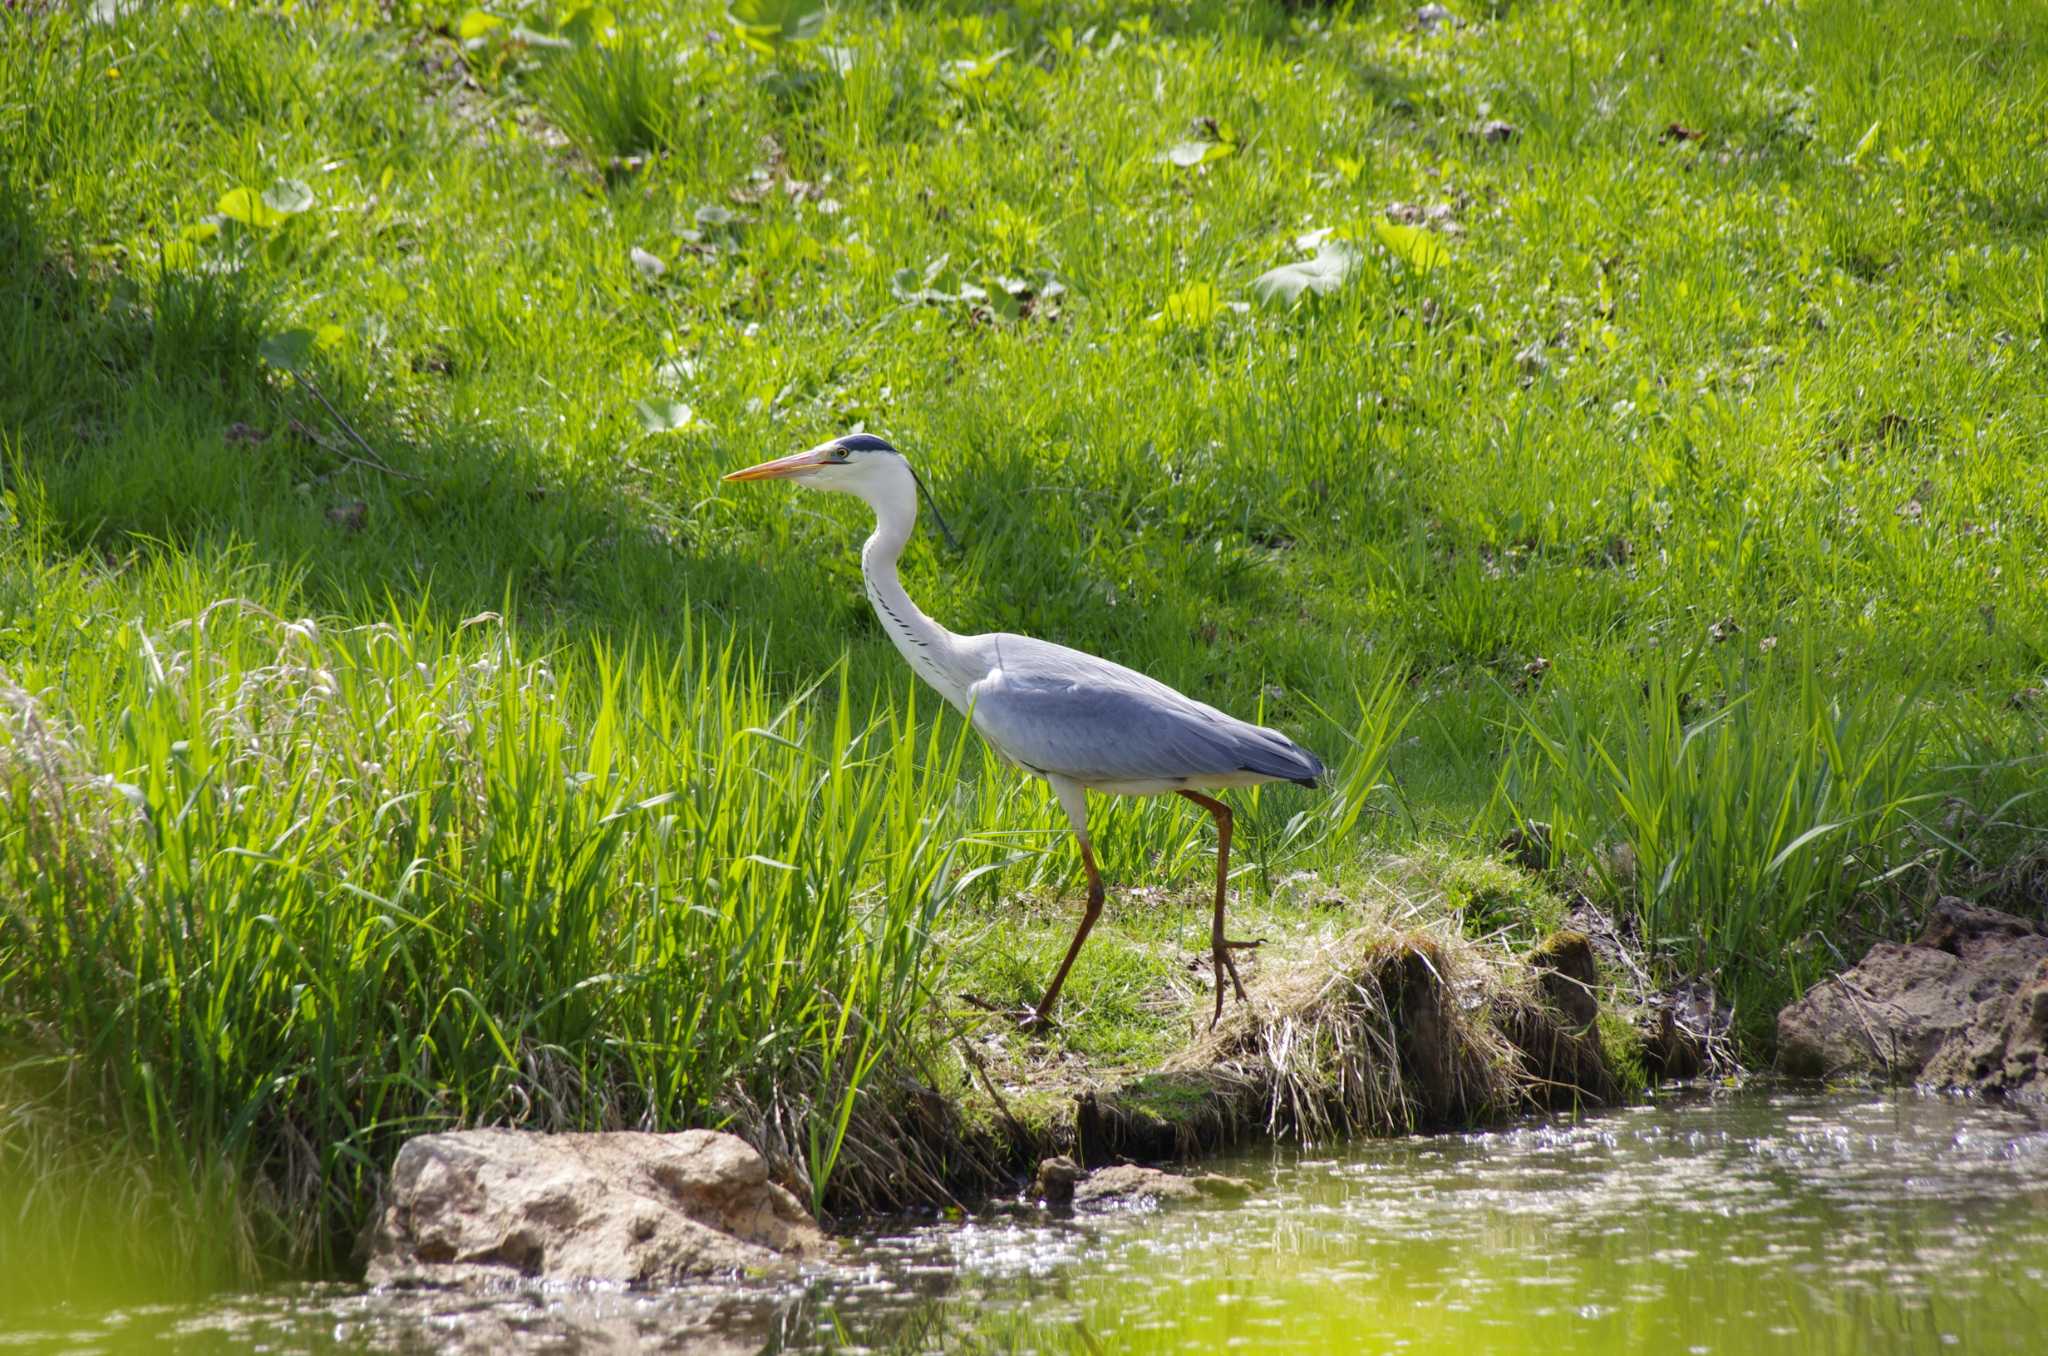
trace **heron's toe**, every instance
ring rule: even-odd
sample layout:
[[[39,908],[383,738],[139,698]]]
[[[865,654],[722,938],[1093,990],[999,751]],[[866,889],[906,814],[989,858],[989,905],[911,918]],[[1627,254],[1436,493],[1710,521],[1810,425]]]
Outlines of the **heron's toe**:
[[[1043,1012],[1027,1006],[1016,1014],[1016,1027],[1023,1034],[1043,1034],[1056,1028],[1056,1022],[1050,1012]]]

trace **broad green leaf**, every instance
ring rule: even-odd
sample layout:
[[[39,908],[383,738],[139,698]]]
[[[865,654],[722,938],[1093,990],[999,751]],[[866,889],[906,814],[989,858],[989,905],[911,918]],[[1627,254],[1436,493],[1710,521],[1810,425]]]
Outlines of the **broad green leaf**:
[[[1337,290],[1360,261],[1360,254],[1355,246],[1343,240],[1323,239],[1314,258],[1271,269],[1257,278],[1250,284],[1253,295],[1262,305],[1287,310],[1298,304],[1304,295],[1326,295]]]
[[[263,203],[282,218],[301,213],[311,208],[314,203],[314,195],[309,185],[299,180],[281,179],[261,195]]]
[[[946,304],[961,300],[961,294],[957,285],[949,286],[943,284],[950,260],[949,252],[929,260],[921,272],[910,268],[898,269],[892,277],[891,292],[898,300],[921,303]]]
[[[562,37],[571,45],[586,45],[596,40],[602,45],[607,37],[617,26],[616,17],[609,8],[601,5],[590,5],[576,8],[563,23],[561,29]]]
[[[726,9],[727,18],[744,42],[758,51],[772,53],[784,42],[805,42],[815,39],[823,30],[827,17],[827,9],[815,0],[731,0]]]
[[[943,304],[959,301],[959,293],[923,285],[915,269],[906,268],[897,270],[891,277],[891,294],[900,301],[933,304]]]
[[[1228,309],[1215,285],[1207,282],[1196,282],[1168,296],[1162,311],[1149,318],[1149,323],[1156,327],[1202,328],[1212,323]]]
[[[1008,56],[1012,49],[1003,48],[977,58],[963,58],[945,63],[943,70],[947,82],[956,86],[971,84],[989,78]]]
[[[264,196],[247,187],[238,187],[230,190],[217,201],[216,209],[222,216],[252,227],[271,229],[282,223],[287,217],[266,203]]]
[[[464,14],[458,22],[457,35],[461,41],[467,42],[484,37],[493,30],[503,26],[504,20],[481,9],[473,8]]]
[[[294,328],[266,336],[259,345],[259,356],[270,366],[287,369],[294,368],[303,364],[313,349],[315,338],[313,331],[305,328]]]
[[[1003,321],[1014,322],[1020,319],[1023,313],[1023,304],[1021,299],[1001,285],[988,290],[985,295],[989,311]]]
[[[651,435],[681,431],[689,428],[696,422],[694,411],[686,404],[657,397],[634,402],[634,407],[645,431]]]
[[[314,335],[314,347],[322,351],[331,349],[342,343],[346,336],[345,328],[338,324],[330,323],[321,326]]]
[[[1438,236],[1418,226],[1406,225],[1384,220],[1376,220],[1371,223],[1373,234],[1389,250],[1418,271],[1425,272],[1449,260],[1449,252]]]
[[[218,221],[204,220],[185,227],[179,232],[182,240],[196,243],[215,238],[219,235],[220,227]]]

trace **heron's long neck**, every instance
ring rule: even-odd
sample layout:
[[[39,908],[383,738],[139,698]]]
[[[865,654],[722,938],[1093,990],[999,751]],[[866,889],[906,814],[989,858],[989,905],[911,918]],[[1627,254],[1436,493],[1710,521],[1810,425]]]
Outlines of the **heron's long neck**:
[[[868,596],[886,633],[914,671],[963,712],[967,709],[966,688],[969,677],[959,671],[957,637],[927,615],[912,601],[901,585],[896,566],[915,525],[916,503],[914,490],[904,495],[878,495],[869,500],[877,515],[877,527],[862,549],[862,567]]]

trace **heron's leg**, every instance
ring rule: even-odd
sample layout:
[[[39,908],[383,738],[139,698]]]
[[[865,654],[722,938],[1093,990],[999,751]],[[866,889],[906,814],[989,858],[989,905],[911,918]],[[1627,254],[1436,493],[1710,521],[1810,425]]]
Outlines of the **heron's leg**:
[[[1220,1021],[1224,998],[1223,977],[1227,973],[1239,1001],[1248,1001],[1248,996],[1239,976],[1231,954],[1233,949],[1246,949],[1260,946],[1259,941],[1232,941],[1226,939],[1224,927],[1228,858],[1233,822],[1232,812],[1225,802],[1188,790],[1181,790],[1177,794],[1209,810],[1215,820],[1218,834],[1217,861],[1217,878],[1212,936],[1212,960],[1216,1000],[1211,1029]]]
[[[1086,939],[1103,909],[1105,890],[1092,853],[1092,848],[1086,825],[1085,792],[1079,784],[1064,779],[1052,780],[1052,785],[1073,827],[1088,881],[1088,898],[1085,912],[1063,961],[1028,1024],[1035,1027],[1048,1024],[1066,978]]]
[[[1065,957],[1040,1003],[1030,1019],[1029,1025],[1038,1026],[1048,1024],[1066,977],[1103,908],[1105,891],[1088,842],[1085,838],[1080,841],[1081,852],[1089,883],[1086,909]]]

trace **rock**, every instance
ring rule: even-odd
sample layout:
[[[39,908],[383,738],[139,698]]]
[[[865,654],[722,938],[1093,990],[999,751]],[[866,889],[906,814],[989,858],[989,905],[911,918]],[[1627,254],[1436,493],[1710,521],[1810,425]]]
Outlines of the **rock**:
[[[546,1134],[488,1129],[422,1136],[403,1144],[369,1241],[368,1280],[386,1285],[464,1285],[530,1278],[650,1286],[765,1269],[825,1251],[827,1241],[793,1195],[769,1180],[766,1161],[735,1136],[700,1130],[675,1133]]]
[[[1216,1173],[1196,1174],[1191,1180],[1204,1197],[1216,1201],[1242,1201],[1254,1193],[1255,1185],[1249,1180]]]
[[[1947,897],[1939,902],[1922,937],[1910,945],[1879,943],[1854,968],[1817,986],[1778,1014],[1779,1065],[1787,1073],[1827,1077],[1863,1075],[2033,1099],[2048,1099],[2048,938],[2036,923]]]
[[[1248,1181],[1216,1174],[1187,1176],[1135,1165],[1120,1165],[1099,1169],[1087,1175],[1073,1188],[1072,1201],[1077,1209],[1103,1209],[1130,1208],[1207,1199],[1240,1199],[1254,1189]]]
[[[1188,1178],[1158,1169],[1131,1165],[1119,1165],[1100,1169],[1090,1174],[1074,1188],[1073,1203],[1080,1208],[1107,1208],[1199,1199],[1201,1193]]]
[[[1077,1185],[1084,1177],[1083,1171],[1073,1159],[1062,1155],[1045,1159],[1039,1165],[1031,1192],[1045,1205],[1057,1208],[1072,1205]]]
[[[1944,1086],[1968,1087],[2025,1101],[2048,1101],[2048,959],[2043,959],[2007,1000],[1988,1002],[1967,1043],[1951,1042],[1938,1051],[1921,1072],[1921,1081]]]

